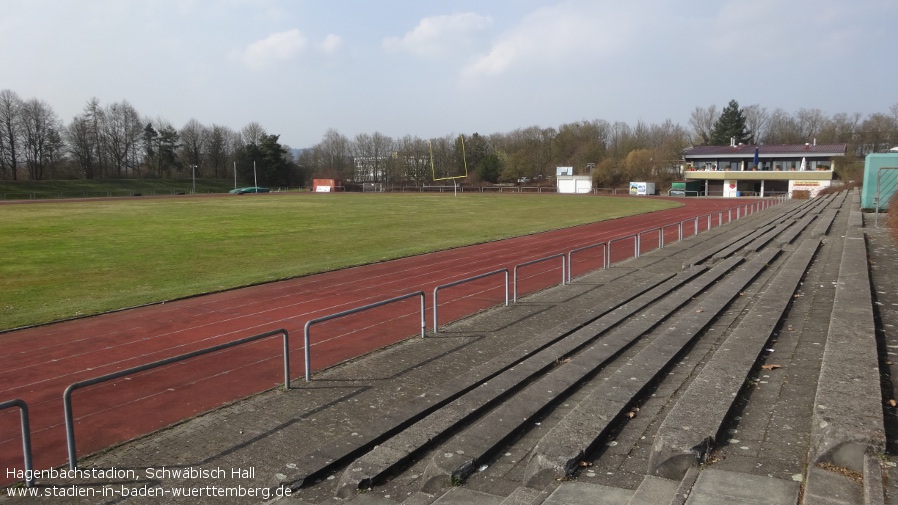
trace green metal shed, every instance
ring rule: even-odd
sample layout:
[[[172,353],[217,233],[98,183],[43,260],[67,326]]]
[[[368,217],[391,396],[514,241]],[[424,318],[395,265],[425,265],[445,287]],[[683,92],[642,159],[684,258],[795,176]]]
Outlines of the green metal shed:
[[[898,152],[889,152],[887,153],[873,153],[866,156],[865,163],[861,207],[865,210],[873,210],[878,208],[879,211],[888,210],[889,202],[898,187]]]

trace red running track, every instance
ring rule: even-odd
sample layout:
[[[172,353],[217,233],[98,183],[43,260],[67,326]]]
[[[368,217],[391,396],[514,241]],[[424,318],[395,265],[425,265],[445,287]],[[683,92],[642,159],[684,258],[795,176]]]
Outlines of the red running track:
[[[62,394],[69,384],[272,330],[285,329],[290,333],[292,378],[303,377],[303,331],[306,321],[422,290],[427,300],[426,325],[433,330],[433,288],[463,279],[531,261],[682,221],[685,236],[708,229],[707,214],[712,214],[711,226],[727,222],[737,205],[744,216],[747,203],[728,199],[683,199],[684,207],[331,272],[1,334],[5,367],[0,372],[0,402],[20,398],[29,404],[34,465],[38,470],[67,463]],[[221,405],[283,383],[282,344],[277,337],[186,361],[76,391],[72,397],[78,455],[85,455],[150,432]],[[420,298],[415,298],[315,325],[311,333],[312,372],[420,333]],[[504,277],[491,276],[440,291],[440,324],[504,302]],[[15,409],[0,411],[0,466],[23,469],[19,416]],[[561,258],[519,268],[518,297],[562,281]],[[576,276],[601,267],[602,248],[590,248],[575,254],[572,272]],[[617,240],[612,247],[612,262],[633,256],[634,239]],[[642,251],[658,247],[658,231],[642,234]],[[665,244],[678,240],[679,226],[665,227]],[[4,471],[2,485],[11,482]]]

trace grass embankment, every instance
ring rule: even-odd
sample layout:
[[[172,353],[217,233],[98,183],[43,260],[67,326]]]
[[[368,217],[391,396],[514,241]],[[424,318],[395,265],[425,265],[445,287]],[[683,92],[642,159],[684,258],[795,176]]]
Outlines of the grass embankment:
[[[108,180],[78,180],[0,181],[0,200],[48,199],[106,197],[116,197],[138,195],[148,196],[161,195],[188,194],[193,192],[194,183],[192,179],[112,179]],[[221,179],[196,179],[196,194],[225,193],[234,188],[233,180]]]
[[[661,199],[519,195],[302,194],[280,195],[273,194],[199,198],[132,199],[0,205],[0,330],[269,281],[503,238],[669,208],[679,204]]]

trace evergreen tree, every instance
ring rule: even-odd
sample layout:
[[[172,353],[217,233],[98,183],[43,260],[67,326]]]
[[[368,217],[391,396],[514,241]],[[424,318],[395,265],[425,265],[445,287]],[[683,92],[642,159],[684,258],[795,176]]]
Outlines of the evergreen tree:
[[[739,108],[739,103],[735,100],[731,100],[728,105],[724,108],[719,118],[715,122],[711,133],[710,142],[711,145],[730,145],[731,139],[735,138],[735,143],[752,143],[752,134],[747,128],[744,110]]]
[[[481,180],[492,183],[497,183],[501,172],[501,165],[500,158],[494,153],[490,153],[485,156],[478,167],[477,170]]]
[[[238,170],[243,181],[257,181],[260,186],[282,186],[299,185],[303,183],[302,176],[287,149],[279,143],[279,135],[271,135],[263,133],[259,136],[258,143],[249,143],[245,148]]]

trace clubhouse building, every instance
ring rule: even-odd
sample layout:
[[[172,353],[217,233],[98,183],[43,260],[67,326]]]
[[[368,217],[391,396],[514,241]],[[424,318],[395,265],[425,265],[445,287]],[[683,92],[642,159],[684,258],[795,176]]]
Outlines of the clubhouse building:
[[[699,146],[684,150],[684,180],[699,182],[705,195],[730,197],[792,195],[793,191],[807,191],[811,197],[832,184],[836,162],[845,156],[847,144],[815,144],[759,145],[732,144],[728,146]]]

